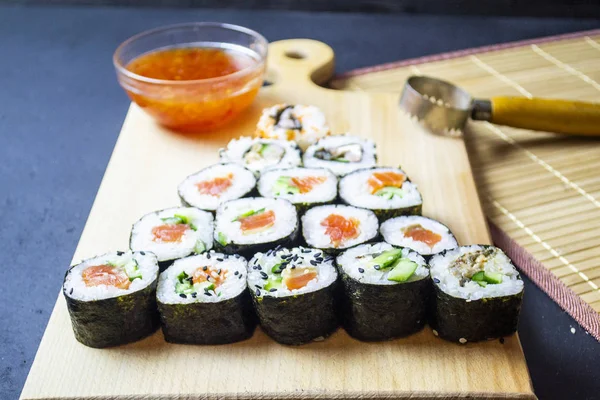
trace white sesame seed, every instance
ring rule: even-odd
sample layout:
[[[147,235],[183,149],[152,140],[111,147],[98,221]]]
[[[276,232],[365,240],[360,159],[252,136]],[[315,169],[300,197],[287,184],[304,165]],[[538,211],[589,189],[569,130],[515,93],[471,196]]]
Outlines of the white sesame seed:
[[[463,338],[460,338],[459,341],[462,345],[463,344],[467,343],[467,339]]]

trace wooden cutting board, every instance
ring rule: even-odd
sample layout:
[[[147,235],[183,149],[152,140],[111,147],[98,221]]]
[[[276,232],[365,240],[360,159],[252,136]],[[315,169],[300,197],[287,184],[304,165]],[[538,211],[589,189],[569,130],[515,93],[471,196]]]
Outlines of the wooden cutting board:
[[[74,338],[62,293],[56,304],[21,396],[22,399],[155,399],[208,398],[243,399],[424,398],[461,399],[465,398],[534,399],[525,361],[517,335],[498,341],[461,345],[446,342],[435,337],[429,328],[408,338],[381,343],[364,343],[351,339],[342,329],[325,341],[298,347],[288,347],[277,344],[258,330],[250,340],[231,345],[211,346],[191,346],[166,344],[160,332],[137,343],[110,349],[92,349],[79,344]],[[273,84],[261,91],[253,107],[237,121],[217,132],[195,136],[184,136],[161,129],[135,105],[131,106],[75,254],[74,261],[108,251],[127,248],[130,225],[147,212],[178,204],[176,186],[187,175],[218,160],[217,150],[234,137],[252,134],[262,107],[283,102],[313,104],[323,109],[335,134],[347,131],[376,140],[381,165],[401,165],[419,186],[424,198],[424,214],[440,220],[452,228],[461,244],[489,243],[490,238],[477,194],[463,141],[430,135],[397,111],[397,95],[336,91],[316,86],[313,81],[323,83],[332,76],[334,61],[333,49],[322,43],[308,40],[289,40],[270,44],[269,79]]]

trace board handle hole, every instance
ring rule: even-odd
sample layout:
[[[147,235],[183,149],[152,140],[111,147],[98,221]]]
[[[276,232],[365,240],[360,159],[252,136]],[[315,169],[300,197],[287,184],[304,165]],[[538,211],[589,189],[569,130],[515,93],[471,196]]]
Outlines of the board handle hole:
[[[293,59],[298,59],[298,60],[307,58],[306,57],[306,55],[299,51],[295,50],[289,50],[284,53],[286,57]]]

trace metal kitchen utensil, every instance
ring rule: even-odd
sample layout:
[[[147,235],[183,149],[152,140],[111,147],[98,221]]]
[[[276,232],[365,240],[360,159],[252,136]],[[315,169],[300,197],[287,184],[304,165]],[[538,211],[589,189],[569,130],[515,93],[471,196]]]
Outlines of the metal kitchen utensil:
[[[474,99],[464,90],[446,81],[424,76],[412,76],[407,79],[400,100],[400,106],[412,116],[416,118],[427,128],[435,133],[456,136],[460,135],[469,118],[524,129],[590,136],[600,136],[600,103],[521,97],[496,97],[489,99]]]

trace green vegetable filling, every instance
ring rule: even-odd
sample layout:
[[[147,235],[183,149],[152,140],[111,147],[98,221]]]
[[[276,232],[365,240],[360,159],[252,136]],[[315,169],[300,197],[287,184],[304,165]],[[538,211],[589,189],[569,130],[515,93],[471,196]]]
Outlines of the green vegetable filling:
[[[109,263],[107,264],[115,268],[120,268],[124,269],[128,277],[130,282],[136,279],[142,279],[142,273],[136,260],[134,259],[130,259],[128,260],[120,260],[114,263]]]
[[[198,239],[194,248],[194,252],[197,254],[199,254],[205,252],[207,249],[205,243],[200,239]]]
[[[379,266],[375,269],[386,269],[394,266],[395,262],[399,260],[402,256],[402,250],[394,248],[394,249],[387,250],[383,252],[372,260],[371,263],[372,266]]]
[[[187,216],[179,214],[174,214],[174,216],[172,217],[161,218],[162,221],[167,224],[177,225],[178,224],[185,224],[189,225],[192,230],[196,231],[197,227],[193,224],[192,225],[191,220],[192,219]]]
[[[398,282],[406,282],[415,272],[418,266],[417,262],[404,258],[399,260],[398,260],[392,270],[388,274],[388,280]]]
[[[228,240],[225,234],[221,232],[218,232],[217,236],[217,240],[221,245],[225,246],[228,244]]]
[[[272,289],[281,289],[283,286],[282,280],[283,281],[282,277],[270,277],[266,284],[264,285],[264,289],[268,291]]]
[[[375,193],[376,196],[382,197],[387,200],[391,200],[394,196],[398,196],[396,197],[401,198],[404,196],[404,191],[400,188],[389,186],[390,187],[385,187],[381,189],[376,192]]]
[[[234,222],[238,221],[241,219],[245,218],[258,214],[263,213],[265,210],[265,208],[262,208],[258,210],[250,210],[244,213],[239,215],[231,221]]]
[[[273,187],[273,191],[275,195],[290,194],[296,194],[300,193],[300,189],[294,185],[291,184],[291,177],[287,176],[280,176],[276,181]]]
[[[202,292],[206,292],[211,290],[215,290],[215,283],[206,281],[193,284],[193,278],[183,271],[177,276],[177,281],[175,287],[175,292],[178,294],[184,294],[186,295],[194,293]]]
[[[487,286],[489,284],[497,284],[501,283],[503,279],[503,275],[501,273],[487,272],[483,271],[479,271],[472,276],[471,280],[483,287]]]

